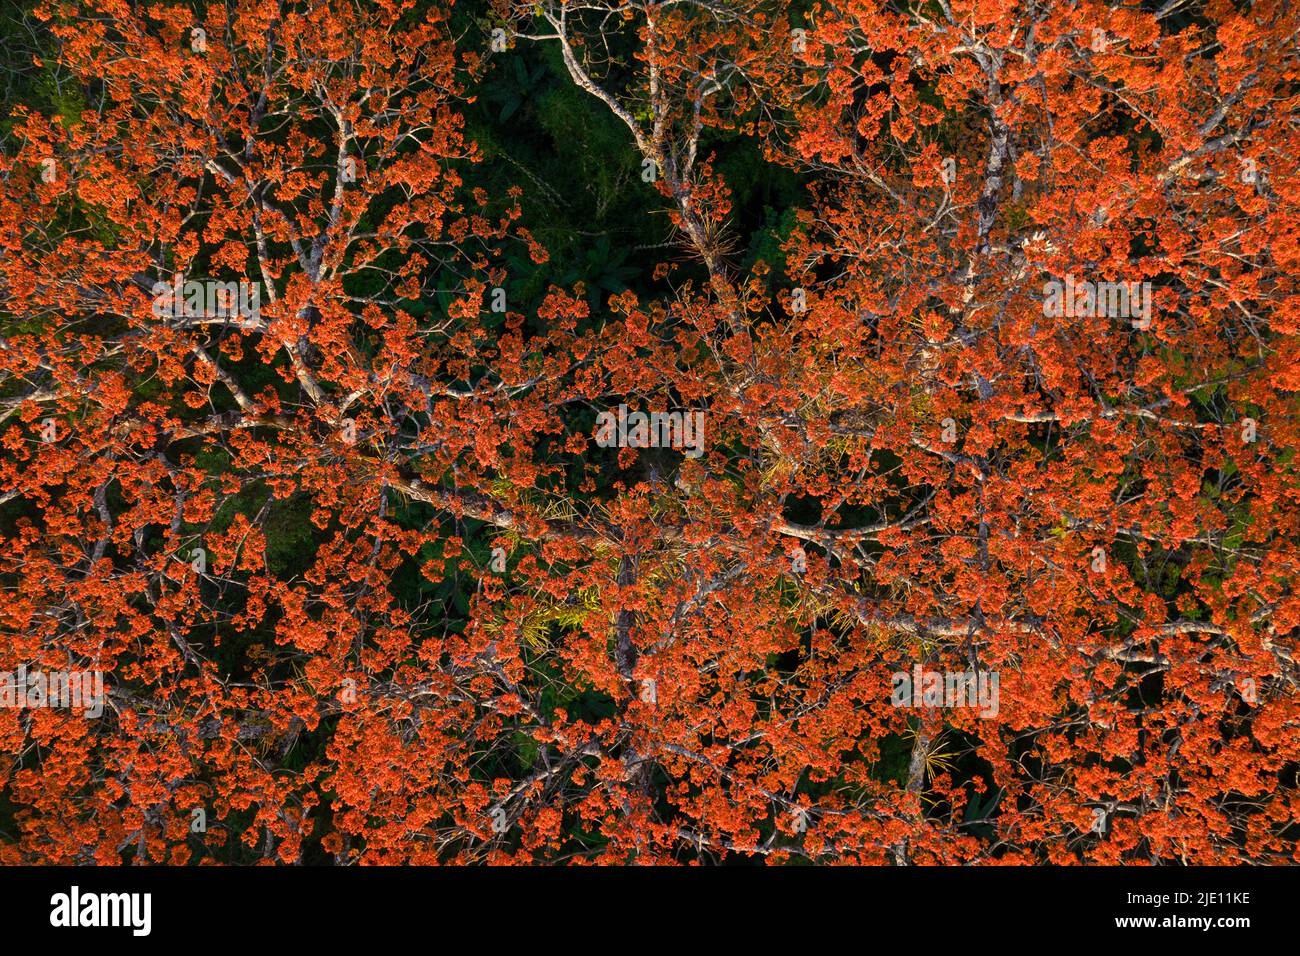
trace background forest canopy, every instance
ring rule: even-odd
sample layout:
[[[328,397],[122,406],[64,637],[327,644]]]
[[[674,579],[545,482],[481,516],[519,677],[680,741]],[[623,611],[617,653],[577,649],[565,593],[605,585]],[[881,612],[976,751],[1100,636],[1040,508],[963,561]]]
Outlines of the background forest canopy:
[[[102,671],[108,700],[100,718],[57,707],[0,706],[0,863],[1297,863],[1300,710],[1297,706],[1300,237],[1296,179],[1299,15],[1283,1],[891,0],[228,0],[222,3],[22,0],[0,12],[0,670]],[[601,412],[701,412],[704,453],[594,441]],[[255,288],[244,309],[160,310],[156,289],[187,279]],[[1060,285],[1152,290],[1134,314],[1045,300]],[[896,690],[924,673],[975,680],[980,706]]]

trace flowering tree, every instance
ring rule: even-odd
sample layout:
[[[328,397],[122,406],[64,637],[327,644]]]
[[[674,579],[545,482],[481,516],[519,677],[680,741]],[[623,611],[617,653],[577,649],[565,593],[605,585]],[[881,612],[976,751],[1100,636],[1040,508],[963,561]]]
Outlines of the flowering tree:
[[[902,4],[604,0],[474,4],[243,0],[207,7],[54,0],[36,9],[73,109],[21,109],[0,160],[3,428],[3,666],[103,670],[108,702],[98,720],[51,707],[2,709],[5,861],[682,862],[746,858],[860,863],[1294,862],[1297,825],[1297,408],[1294,12],[1278,2],[1110,8],[1102,3]],[[552,251],[535,239],[528,205],[562,193],[510,150],[523,120],[484,114],[479,95],[527,60],[548,85],[541,122],[576,102],[620,137],[601,161],[665,237],[634,284],[591,296],[588,277],[536,285]],[[796,182],[798,201],[766,235],[743,194],[751,166]]]

